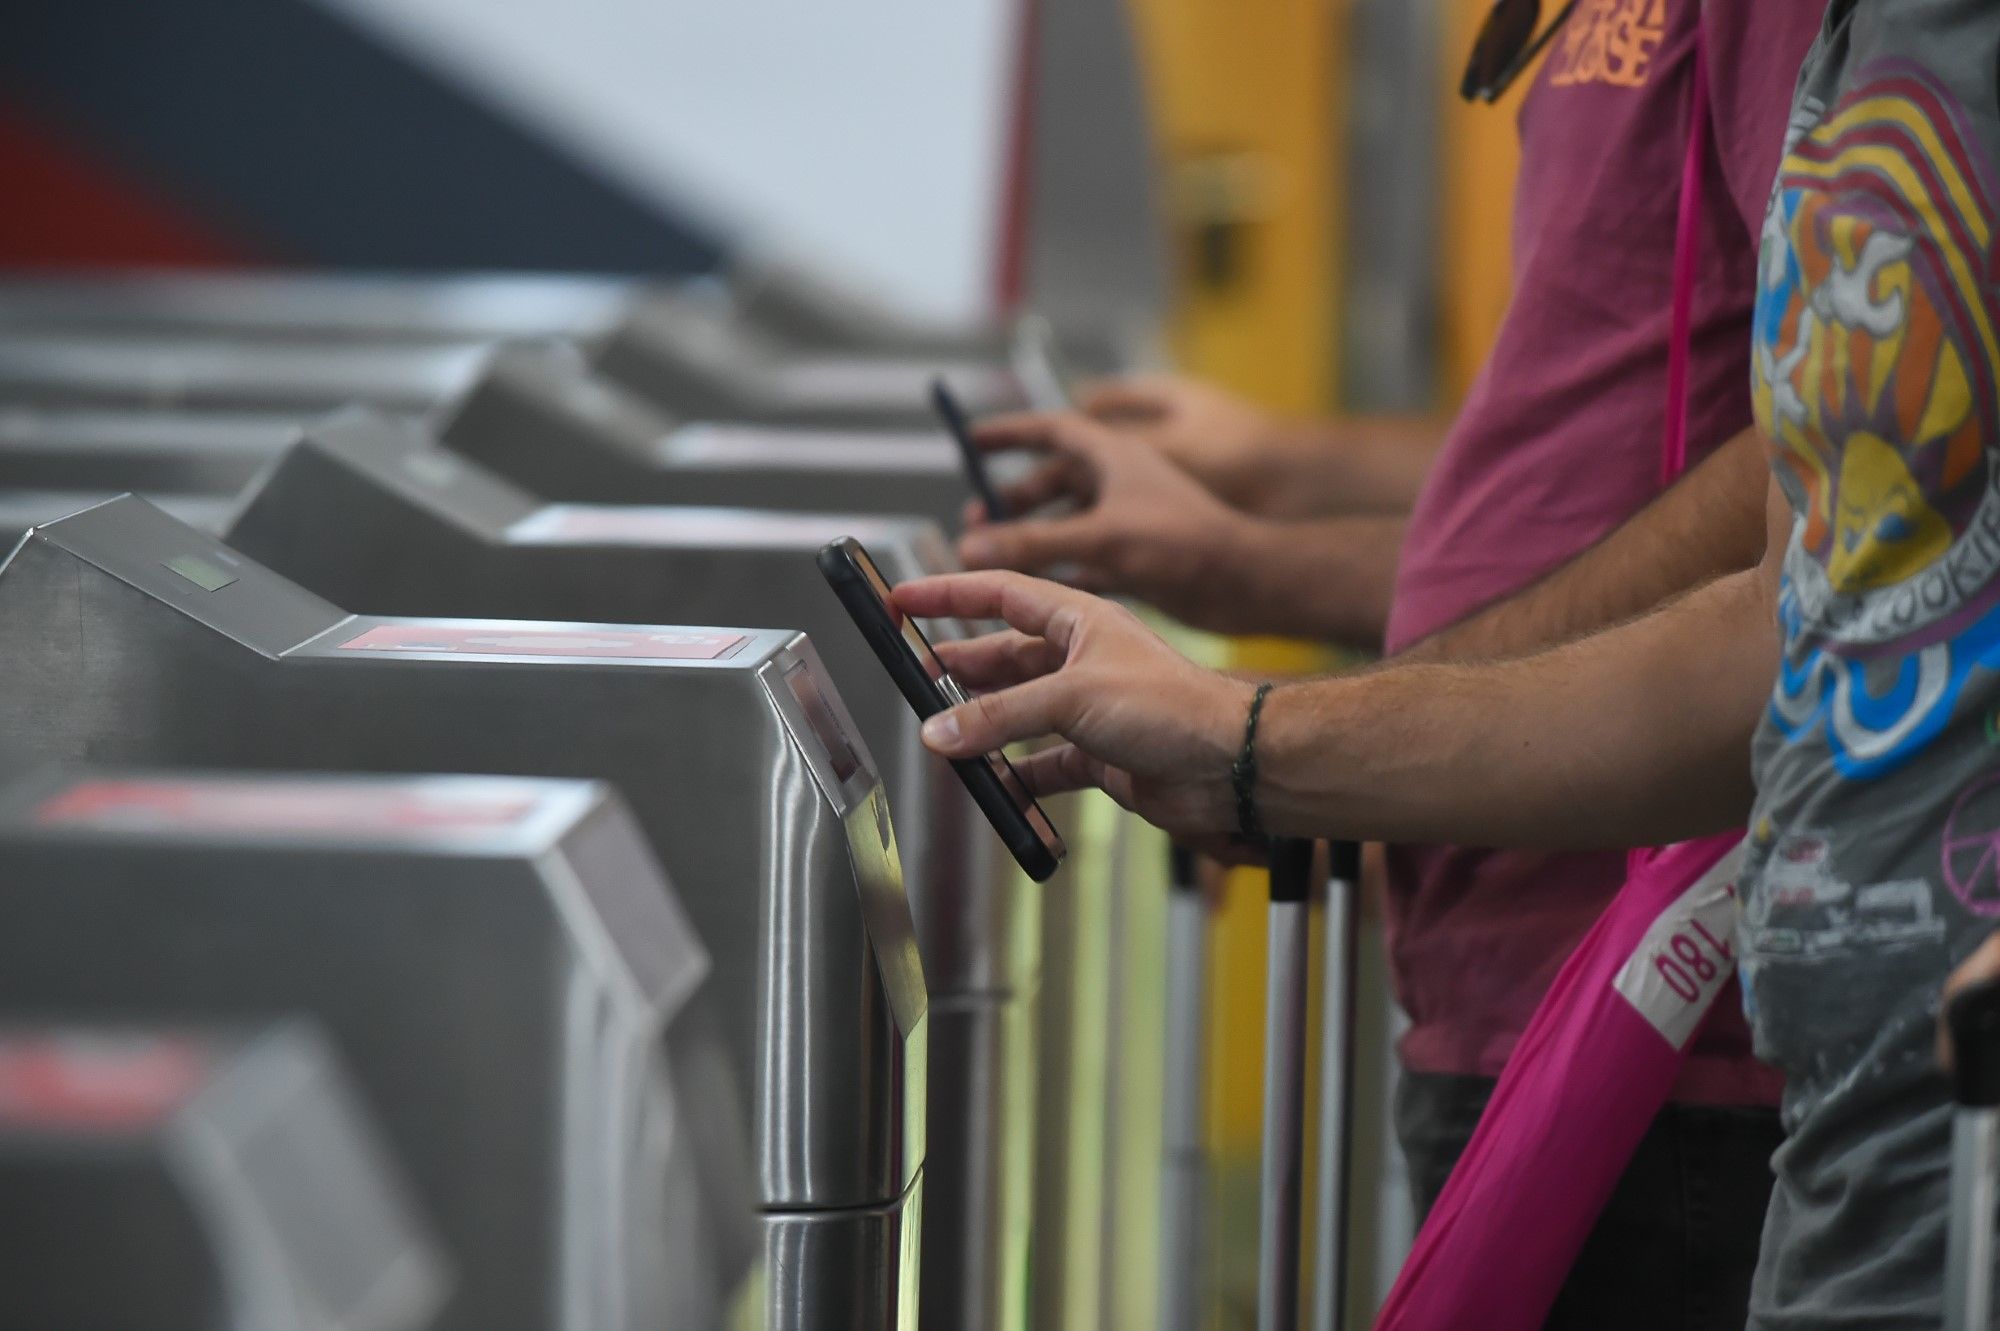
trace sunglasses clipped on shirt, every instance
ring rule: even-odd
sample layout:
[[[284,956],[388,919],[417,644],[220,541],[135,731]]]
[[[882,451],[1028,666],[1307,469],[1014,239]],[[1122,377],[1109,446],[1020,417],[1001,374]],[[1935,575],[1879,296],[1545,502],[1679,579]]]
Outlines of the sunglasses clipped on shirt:
[[[1499,99],[1560,29],[1576,7],[1576,0],[1567,0],[1548,27],[1536,34],[1541,15],[1541,0],[1496,0],[1476,36],[1460,85],[1460,96],[1468,101],[1494,102]]]

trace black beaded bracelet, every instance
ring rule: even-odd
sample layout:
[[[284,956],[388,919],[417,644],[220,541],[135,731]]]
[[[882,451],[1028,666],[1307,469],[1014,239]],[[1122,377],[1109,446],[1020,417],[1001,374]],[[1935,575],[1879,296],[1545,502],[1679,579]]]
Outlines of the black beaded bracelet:
[[[1269,681],[1258,686],[1249,705],[1241,747],[1230,773],[1238,820],[1238,833],[1241,839],[1251,844],[1261,844],[1266,838],[1259,819],[1255,802],[1255,789],[1257,774],[1256,736],[1262,709],[1274,685]]]

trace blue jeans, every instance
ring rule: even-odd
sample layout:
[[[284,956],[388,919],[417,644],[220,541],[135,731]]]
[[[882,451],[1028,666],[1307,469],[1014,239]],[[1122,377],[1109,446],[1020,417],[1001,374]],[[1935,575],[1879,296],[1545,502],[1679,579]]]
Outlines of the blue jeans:
[[[1547,1321],[1549,1331],[1743,1331],[1763,1221],[1773,1181],[1768,1160],[1783,1138],[1776,1110],[1668,1106],[1650,1126],[1587,1241]],[[1490,1078],[1404,1073],[1396,1090],[1395,1117],[1419,1216],[1428,1212],[1464,1149],[1495,1086]]]

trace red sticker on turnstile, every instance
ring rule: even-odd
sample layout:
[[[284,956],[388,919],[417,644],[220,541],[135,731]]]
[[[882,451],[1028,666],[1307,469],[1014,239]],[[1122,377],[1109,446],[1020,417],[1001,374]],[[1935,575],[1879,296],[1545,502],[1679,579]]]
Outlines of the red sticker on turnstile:
[[[467,833],[513,827],[532,815],[545,801],[542,795],[510,784],[474,779],[353,782],[272,778],[253,780],[99,780],[80,783],[44,801],[34,812],[38,825],[129,831],[214,831],[267,834]]]
[[[185,1103],[202,1082],[210,1060],[202,1046],[184,1037],[117,1034],[44,1034],[0,1035],[0,1128],[108,1132],[129,1131],[160,1122]]]
[[[483,655],[672,660],[716,660],[728,654],[748,639],[740,635],[586,627],[539,627],[522,624],[467,626],[411,622],[377,625],[338,645],[340,650]]]

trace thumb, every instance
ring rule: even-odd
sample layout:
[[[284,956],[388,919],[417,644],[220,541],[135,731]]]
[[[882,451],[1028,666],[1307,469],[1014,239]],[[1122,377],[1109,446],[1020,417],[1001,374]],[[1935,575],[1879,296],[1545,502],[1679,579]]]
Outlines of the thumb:
[[[921,725],[922,744],[943,758],[968,759],[1003,749],[1010,744],[1058,733],[1067,712],[1072,683],[1059,671],[1016,686],[980,695],[931,716]]]

